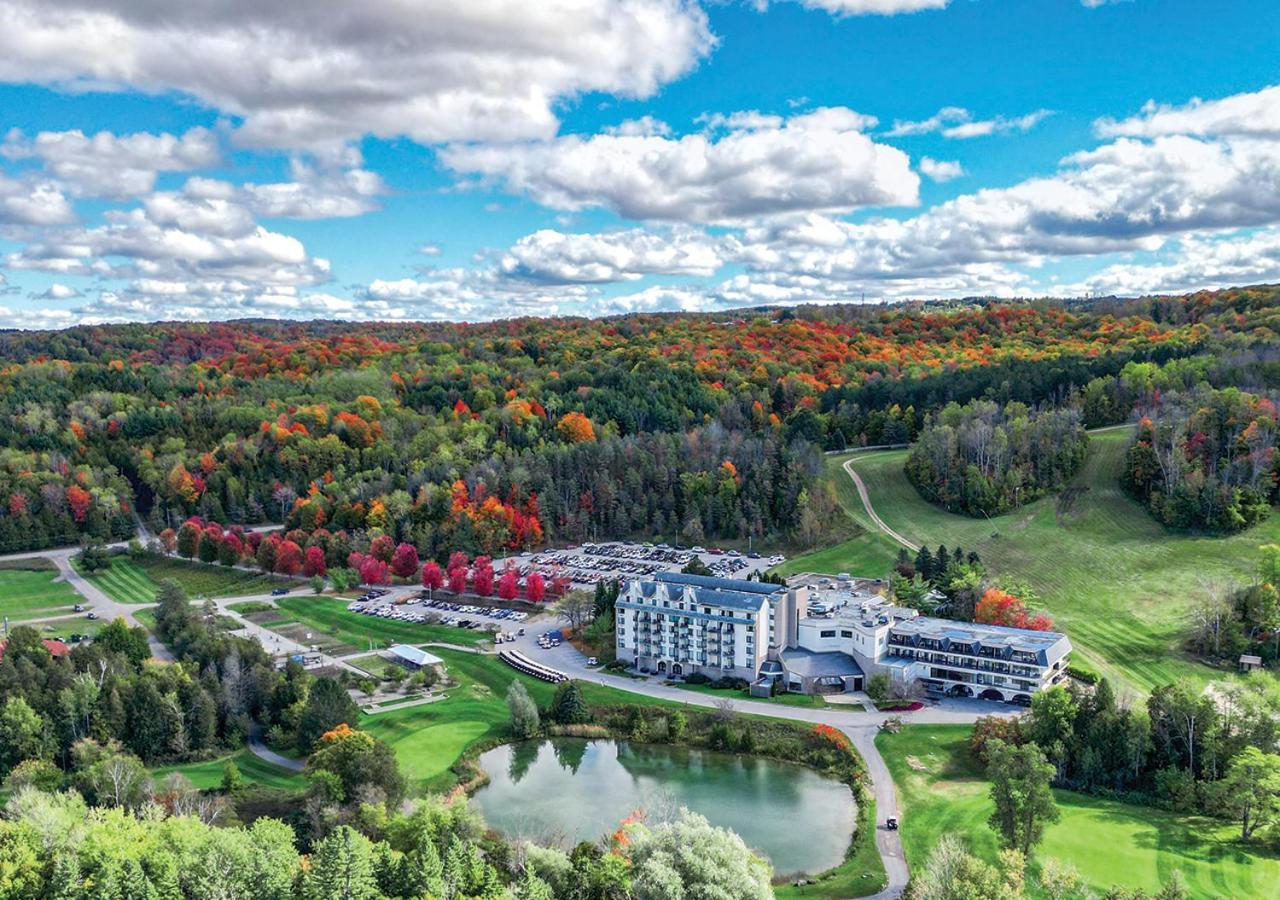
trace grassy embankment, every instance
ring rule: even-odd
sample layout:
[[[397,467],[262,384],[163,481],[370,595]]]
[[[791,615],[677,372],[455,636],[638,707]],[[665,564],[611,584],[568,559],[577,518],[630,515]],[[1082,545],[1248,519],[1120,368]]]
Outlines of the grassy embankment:
[[[904,536],[936,548],[938,544],[977,551],[991,571],[1024,579],[1071,638],[1078,656],[1118,683],[1142,691],[1183,677],[1200,684],[1225,675],[1188,658],[1181,650],[1189,608],[1208,583],[1248,578],[1259,544],[1280,541],[1280,515],[1240,535],[1218,537],[1173,533],[1164,529],[1118,487],[1129,430],[1119,429],[1092,434],[1088,459],[1067,490],[995,519],[974,519],[945,512],[921,499],[901,470],[907,451],[875,452],[857,457],[854,466],[866,483],[873,506],[884,521]],[[881,576],[890,568],[898,546],[874,528],[841,464],[847,457],[830,457],[826,474],[837,486],[844,511],[869,531],[858,539],[791,559],[781,571],[848,571],[858,575]]]
[[[59,576],[53,561],[40,558],[10,561],[0,564],[0,616],[9,618],[11,624],[21,621],[46,618],[72,613],[75,604],[81,602],[81,598],[69,585],[53,580]]]
[[[1280,880],[1280,857],[1237,844],[1238,827],[1216,820],[1101,799],[1070,791],[1055,791],[1062,818],[1049,827],[1035,859],[1054,858],[1073,865],[1097,892],[1115,885],[1155,891],[1179,869],[1194,897],[1272,897]],[[967,749],[970,726],[906,726],[897,734],[882,732],[876,740],[897,785],[902,816],[902,838],[909,866],[919,868],[942,834],[957,834],[978,856],[995,863],[998,848],[995,835],[986,822],[992,811],[988,783]]]

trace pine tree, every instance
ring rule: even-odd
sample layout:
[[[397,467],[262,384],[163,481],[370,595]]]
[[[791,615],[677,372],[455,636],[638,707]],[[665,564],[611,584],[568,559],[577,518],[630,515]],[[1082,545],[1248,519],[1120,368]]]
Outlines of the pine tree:
[[[922,545],[917,553],[915,560],[915,566],[916,572],[924,581],[932,581],[934,570],[934,563],[933,558],[927,546]]]
[[[348,826],[340,826],[317,845],[311,859],[311,866],[304,879],[303,894],[306,900],[375,900],[379,894],[373,874],[373,853],[369,840]]]
[[[591,716],[583,698],[581,690],[576,681],[565,681],[558,686],[552,702],[552,716],[556,722],[563,724],[582,724],[590,721]]]

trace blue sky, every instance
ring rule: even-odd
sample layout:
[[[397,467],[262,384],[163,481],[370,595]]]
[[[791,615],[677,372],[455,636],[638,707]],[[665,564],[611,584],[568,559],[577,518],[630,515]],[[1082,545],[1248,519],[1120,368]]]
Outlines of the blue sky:
[[[467,3],[372,1],[320,18],[306,0],[190,2],[158,22],[149,0],[0,0],[0,327],[60,327],[81,322],[260,315],[365,319],[461,319],[949,296],[1164,292],[1280,279],[1280,91],[1276,60],[1280,6],[1259,0],[1209,5],[1191,0],[785,0],[769,3],[674,0],[471,0]]]

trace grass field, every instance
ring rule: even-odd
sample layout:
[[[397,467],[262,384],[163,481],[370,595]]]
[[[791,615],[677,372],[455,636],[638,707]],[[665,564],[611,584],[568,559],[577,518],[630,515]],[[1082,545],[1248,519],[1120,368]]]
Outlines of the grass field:
[[[147,558],[136,560],[116,555],[107,570],[86,577],[115,600],[125,603],[154,603],[158,582],[170,578],[181,584],[191,598],[232,596],[267,593],[278,584],[270,576],[212,565],[169,558]]]
[[[1188,624],[1188,609],[1209,583],[1249,577],[1259,544],[1280,541],[1280,516],[1235,537],[1212,537],[1170,533],[1154,522],[1142,507],[1121,493],[1118,484],[1129,430],[1120,429],[1092,434],[1088,460],[1072,483],[1076,499],[1065,509],[1056,496],[1042,499],[1010,514],[986,521],[950,514],[923,501],[901,472],[906,450],[861,455],[854,464],[866,483],[873,506],[884,521],[911,540],[978,552],[991,571],[1021,578],[1033,588],[1082,656],[1102,673],[1141,691],[1184,677],[1200,684],[1224,675],[1187,658],[1179,648]],[[858,545],[842,555],[849,542],[787,561],[785,572],[812,570],[881,577],[890,567],[898,546],[884,535],[867,533],[853,542]],[[836,483],[842,506],[863,528],[873,527],[840,463],[848,457],[828,457],[828,476]]]
[[[1184,816],[1155,809],[1099,799],[1068,791],[1055,791],[1062,819],[1049,827],[1036,859],[1054,858],[1072,864],[1097,892],[1115,885],[1154,891],[1177,870],[1181,871],[1193,897],[1272,897],[1280,880],[1280,859],[1273,855],[1247,851],[1234,842],[1237,827],[1204,817]],[[943,833],[962,836],[972,852],[994,863],[998,844],[986,821],[992,810],[987,782],[966,749],[970,726],[906,726],[897,735],[883,732],[876,739],[898,787],[904,847],[909,865],[919,867]]]
[[[362,727],[387,741],[395,750],[403,771],[413,786],[429,790],[446,790],[455,783],[450,767],[475,741],[504,738],[508,735],[509,714],[504,695],[513,680],[522,680],[535,702],[542,706],[549,704],[555,689],[553,685],[519,674],[491,655],[480,655],[438,647],[432,651],[444,660],[450,678],[459,684],[446,689],[446,699],[429,704],[362,717]],[[622,704],[671,705],[664,701],[599,685],[582,683],[584,696],[590,704]]]
[[[0,616],[8,617],[11,623],[20,621],[72,613],[74,605],[83,599],[68,584],[53,581],[58,575],[56,569],[51,570],[41,565],[45,560],[31,560],[28,568],[8,567],[0,568]]]
[[[343,644],[349,645],[354,649],[366,649],[371,639],[376,649],[396,643],[420,644],[426,642],[442,642],[463,645],[473,645],[492,638],[481,632],[441,625],[417,624],[362,615],[346,610],[347,601],[331,597],[297,595],[279,598],[277,606],[296,621]]]
[[[268,787],[292,790],[300,790],[306,788],[306,782],[302,775],[261,760],[246,748],[225,756],[210,760],[155,768],[151,770],[152,777],[158,781],[175,772],[181,773],[191,780],[196,788],[203,790],[220,787],[222,781],[225,764],[232,760],[239,770],[243,780]]]
[[[772,697],[764,698],[751,697],[749,691],[717,689],[705,684],[693,684],[681,683],[676,685],[679,689],[735,701],[739,700],[770,703],[807,708],[824,708],[828,705],[821,695],[813,694],[782,693]]]

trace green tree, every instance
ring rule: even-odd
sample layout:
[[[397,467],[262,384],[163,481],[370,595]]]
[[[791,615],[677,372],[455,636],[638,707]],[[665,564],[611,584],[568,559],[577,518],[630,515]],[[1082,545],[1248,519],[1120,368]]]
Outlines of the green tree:
[[[576,681],[571,680],[562,682],[558,685],[552,701],[551,713],[553,720],[561,724],[582,724],[591,721],[591,714],[585,703],[581,689]]]
[[[221,783],[221,787],[224,793],[230,794],[235,792],[243,784],[243,779],[239,769],[233,760],[228,760],[223,768]]]
[[[342,724],[355,725],[359,720],[359,709],[341,684],[332,678],[318,677],[312,685],[298,724],[297,741],[299,748],[307,754],[323,734]]]
[[[988,742],[986,750],[988,759],[987,776],[992,785],[990,795],[996,807],[988,822],[1006,847],[1027,856],[1042,839],[1045,826],[1058,820],[1059,813],[1050,785],[1055,775],[1055,769],[1046,759],[1039,747],[1033,744],[1012,746],[997,738]]]
[[[140,627],[129,627],[123,617],[117,617],[100,631],[94,639],[94,646],[105,651],[122,654],[137,666],[150,657],[151,653],[146,630]]]
[[[946,834],[941,837],[925,864],[923,871],[913,875],[911,886],[911,900],[1020,900],[1023,896],[1025,862],[1022,855],[1014,850],[1001,850],[999,865],[993,866],[969,853],[956,835]]]
[[[99,540],[90,540],[85,542],[81,549],[76,555],[76,560],[82,570],[91,574],[107,569],[111,564],[110,555],[104,543]]]
[[[405,784],[393,751],[386,743],[366,732],[343,727],[339,727],[321,737],[305,764],[308,777],[323,773],[330,773],[338,778],[344,799],[352,800],[366,793],[367,788],[380,790],[390,807],[395,807],[404,796]]]
[[[311,856],[311,864],[303,879],[302,892],[304,900],[377,900],[379,893],[373,873],[373,855],[370,841],[351,827],[343,825],[319,842]]]
[[[540,724],[538,709],[522,682],[515,680],[511,684],[507,691],[506,698],[513,733],[521,738],[528,739],[539,732]]]
[[[677,820],[652,828],[641,825],[631,826],[632,894],[636,900],[667,900],[671,898],[702,897],[734,898],[738,900],[765,900],[774,896],[771,886],[772,870],[768,862],[752,852],[738,835],[731,831],[713,826],[702,816],[683,810]]]
[[[1247,746],[1231,762],[1222,786],[1224,811],[1241,822],[1241,840],[1249,841],[1257,829],[1274,821],[1280,814],[1280,754],[1266,753],[1254,746]]]
[[[1072,695],[1063,687],[1057,686],[1047,690],[1038,692],[1032,696],[1031,710],[1023,729],[1024,736],[1039,746],[1060,775],[1064,773],[1064,764],[1072,744],[1075,723],[1078,713],[1078,707]]]
[[[25,698],[18,696],[11,696],[0,710],[0,775],[6,775],[23,760],[47,758],[51,750],[50,736],[46,719],[29,705]]]

